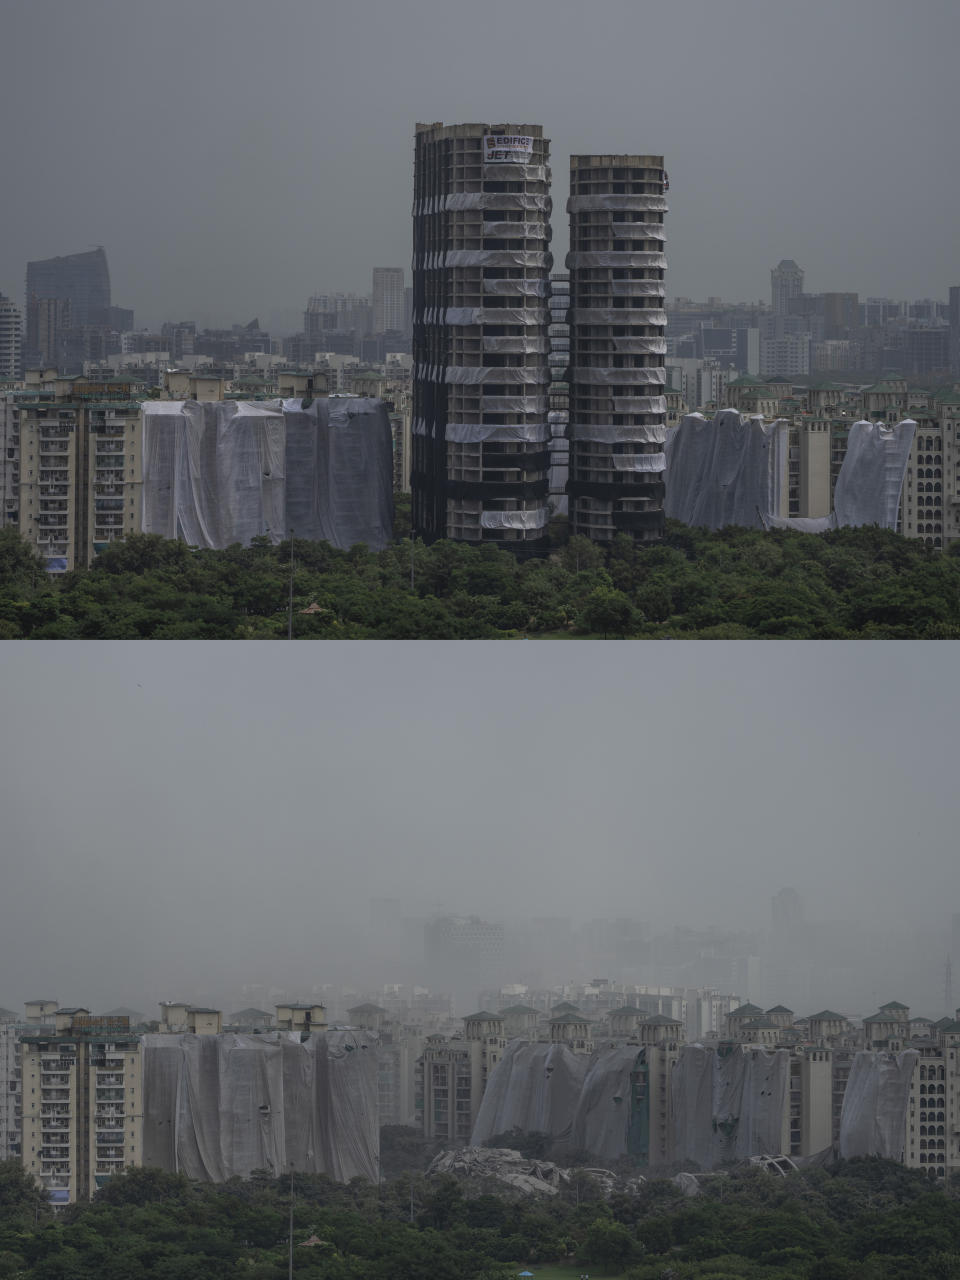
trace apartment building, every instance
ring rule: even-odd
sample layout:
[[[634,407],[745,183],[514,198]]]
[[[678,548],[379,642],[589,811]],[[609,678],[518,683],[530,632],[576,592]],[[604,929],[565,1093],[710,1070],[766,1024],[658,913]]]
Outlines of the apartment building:
[[[22,1091],[19,1043],[23,1028],[22,1024],[6,1011],[0,1011],[0,1161],[16,1158],[20,1156]]]
[[[665,177],[662,155],[576,155],[570,157],[570,252],[566,260],[570,275],[569,488],[570,532],[608,543],[622,531],[641,541],[655,541],[662,535],[666,431],[664,278],[666,265],[664,251]]]
[[[399,333],[404,329],[405,309],[404,270],[400,267],[374,267],[372,273],[372,332],[376,335],[390,331]]]
[[[502,1057],[506,1044],[502,1016],[486,1011],[481,1011],[464,1019],[464,1039],[428,1036],[423,1051],[423,1133],[426,1138],[445,1142],[452,1146],[463,1146],[469,1143],[488,1078]]]
[[[907,537],[918,538],[934,549],[945,549],[960,537],[960,394],[952,390],[932,394],[930,408],[914,411],[917,428],[906,471],[900,507],[900,531]]]
[[[21,1038],[22,1124],[21,1157],[24,1170],[34,1176],[55,1206],[87,1200],[112,1175],[142,1162],[142,1057],[140,1037],[130,1029],[128,1018],[91,1016],[86,1008],[57,1009],[54,1027],[25,1030]]]
[[[429,541],[441,538],[490,543],[527,555],[546,552],[549,490],[548,352],[550,252],[549,144],[540,125],[416,125],[414,222],[412,510],[414,532]]]
[[[160,1002],[161,1017],[159,1027],[160,1033],[170,1034],[189,1033],[199,1035],[219,1035],[223,1028],[223,1016],[220,1010],[202,1007],[175,1001]]]
[[[19,306],[0,292],[0,378],[14,379],[20,377],[21,371],[23,317]]]
[[[28,370],[24,390],[7,392],[0,407],[0,430],[3,436],[0,481],[6,525],[13,525],[46,561],[49,572],[61,572],[90,564],[98,552],[110,542],[139,530],[141,521],[142,479],[140,400],[133,398],[144,390],[135,377],[125,376],[99,379],[58,377],[53,370]]]
[[[326,1007],[322,1004],[313,1002],[311,1003],[286,1003],[276,1005],[276,1029],[296,1032],[302,1035],[317,1031],[323,1031],[327,1029]]]

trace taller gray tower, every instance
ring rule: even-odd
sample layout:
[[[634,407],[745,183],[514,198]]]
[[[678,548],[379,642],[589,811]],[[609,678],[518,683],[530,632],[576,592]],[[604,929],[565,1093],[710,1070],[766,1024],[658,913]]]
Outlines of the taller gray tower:
[[[549,143],[538,124],[417,124],[414,195],[412,512],[414,532],[428,540],[443,538],[498,545],[522,554],[541,553],[547,549],[549,440],[548,389],[550,236]]]
[[[781,260],[777,267],[771,269],[771,301],[772,309],[775,314],[787,314],[789,310],[789,300],[803,294],[804,272],[794,260]]]

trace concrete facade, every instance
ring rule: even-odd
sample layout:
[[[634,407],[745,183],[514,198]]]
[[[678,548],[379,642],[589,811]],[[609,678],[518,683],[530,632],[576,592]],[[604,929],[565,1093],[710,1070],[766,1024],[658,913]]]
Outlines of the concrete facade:
[[[570,532],[608,543],[622,531],[641,541],[656,541],[663,533],[666,403],[664,279],[666,265],[663,224],[666,208],[663,157],[655,155],[575,155],[570,157],[570,252],[566,260],[570,276],[569,475]]]

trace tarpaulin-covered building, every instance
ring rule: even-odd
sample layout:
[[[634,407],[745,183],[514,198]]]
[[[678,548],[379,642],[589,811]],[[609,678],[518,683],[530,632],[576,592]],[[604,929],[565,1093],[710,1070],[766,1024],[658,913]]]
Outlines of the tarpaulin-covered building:
[[[324,1174],[344,1182],[358,1175],[376,1181],[379,1167],[378,1059],[376,1038],[355,1030],[334,1030],[312,1034],[303,1041],[297,1033],[197,1035],[160,1034],[143,1037],[143,1162],[202,1181],[219,1182],[264,1168],[276,1176],[288,1171]]]
[[[889,426],[880,422],[857,421],[845,429],[846,448],[833,491],[833,510],[827,515],[791,519],[788,497],[791,486],[802,478],[791,468],[802,464],[791,458],[791,423],[784,418],[768,422],[757,416],[745,418],[736,409],[723,409],[710,421],[699,413],[687,414],[678,426],[666,429],[666,515],[687,525],[718,529],[730,524],[753,528],[791,528],[803,532],[824,532],[837,527],[871,525],[892,529],[897,527],[899,500],[917,423],[910,419]],[[821,448],[829,464],[830,436],[823,435]],[[825,473],[826,494],[823,511],[829,503],[829,474]]]
[[[297,538],[326,541],[343,550],[359,542],[381,551],[392,538],[393,502],[393,463],[391,425],[384,402],[362,397],[324,397],[313,400],[219,401],[148,401],[143,404],[143,444],[142,531],[184,540],[194,547],[221,548],[265,535],[277,544],[292,530]]]

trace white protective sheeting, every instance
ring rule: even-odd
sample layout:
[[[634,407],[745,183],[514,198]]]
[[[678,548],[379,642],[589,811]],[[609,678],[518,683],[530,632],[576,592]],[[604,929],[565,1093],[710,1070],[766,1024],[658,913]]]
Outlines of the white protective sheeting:
[[[910,1086],[914,1068],[919,1056],[916,1051],[908,1050],[898,1053],[858,1052],[853,1061],[843,1098],[840,1121],[839,1154],[844,1159],[860,1156],[876,1156],[898,1161],[903,1160]]]
[[[483,335],[483,349],[485,353],[526,354],[548,354],[550,350],[550,338],[542,336],[536,336],[529,333],[520,336],[497,336]]]
[[[703,1171],[758,1155],[779,1155],[782,1147],[784,1121],[789,1100],[790,1051],[780,1049],[771,1052],[743,1045],[716,1049],[699,1045],[684,1046],[671,1078],[671,1114],[674,1160],[679,1163],[695,1162]]]
[[[546,395],[534,396],[484,395],[481,402],[484,411],[491,412],[535,415],[539,418],[545,419],[548,408]]]
[[[783,467],[789,424],[781,418],[768,425],[757,419],[744,420],[737,410],[725,409],[710,422],[698,414],[687,414],[678,426],[667,429],[665,453],[667,457],[665,515],[688,525],[717,529],[727,525],[762,526],[763,514],[780,509]]]
[[[549,281],[542,279],[518,279],[484,278],[481,283],[482,292],[500,295],[524,295],[540,297],[548,297]]]
[[[623,280],[614,280],[609,283],[609,291],[614,296],[628,296],[657,297],[662,305],[665,296],[664,285],[661,281]]]
[[[608,267],[640,267],[663,269],[667,268],[667,259],[663,253],[651,251],[608,251],[587,251],[571,252],[566,255],[565,264],[568,269]]]
[[[247,546],[253,537],[269,533],[275,542],[283,539],[285,474],[284,420],[277,401],[253,404],[231,401],[146,402],[143,406],[142,467],[142,531],[185,540],[191,545],[222,548],[237,542]]]
[[[506,267],[529,267],[550,270],[553,260],[551,253],[529,250],[491,250],[449,250],[426,255],[424,266],[428,269],[435,269],[478,266],[483,267],[501,266]]]
[[[569,437],[577,441],[601,443],[648,443],[665,444],[668,428],[663,424],[640,425],[590,424],[571,424],[569,428]]]
[[[631,1111],[631,1073],[644,1053],[637,1045],[611,1048],[592,1054],[575,1112],[568,1145],[569,1153],[589,1152],[592,1158],[613,1162],[627,1155],[627,1142]]]
[[[616,353],[633,354],[649,354],[666,355],[666,340],[663,338],[636,336],[634,337],[611,337],[610,342],[613,349]]]
[[[896,528],[900,495],[917,424],[913,419],[905,419],[895,426],[859,421],[850,428],[846,454],[836,483],[834,503],[837,522],[840,526],[877,524],[885,528]]]
[[[665,212],[668,208],[665,196],[633,194],[600,194],[598,195],[577,195],[568,198],[566,208],[569,213],[598,211],[602,210],[621,211],[643,210]]]
[[[343,1182],[359,1175],[375,1182],[379,1164],[378,1072],[376,1039],[351,1029],[314,1033],[303,1044],[295,1034],[193,1036],[162,1034],[143,1037],[143,1162],[202,1181],[219,1182],[263,1168],[277,1176],[291,1168],[304,1173],[323,1173]]]
[[[666,385],[666,371],[664,367],[632,368],[613,368],[594,366],[573,366],[570,372],[571,380],[584,384],[617,386],[641,384]]]
[[[320,398],[306,404],[299,399],[282,402],[287,429],[287,523],[299,538],[326,541],[343,551],[360,542],[376,551],[383,550],[392,540],[393,502],[393,445],[389,417],[383,401],[367,398]]]
[[[645,324],[662,327],[667,323],[665,310],[640,307],[622,308],[605,308],[583,307],[585,308],[570,308],[570,324],[608,325]]]
[[[480,527],[486,529],[527,530],[544,528],[548,524],[550,516],[549,507],[544,507],[520,511],[483,511],[480,516]]]
[[[424,311],[424,322],[429,325],[460,325],[501,324],[541,326],[545,323],[542,308],[532,306],[528,308],[449,308]]]
[[[488,441],[495,442],[524,442],[533,443],[544,442],[550,438],[550,429],[547,423],[533,423],[506,425],[447,423],[445,427],[445,438],[448,443],[470,444]],[[425,434],[425,430],[421,430],[415,434]]]
[[[550,239],[551,230],[549,224],[541,222],[485,221],[482,225],[482,234],[486,237],[509,237],[543,239]]]
[[[767,513],[764,519],[765,527],[790,528],[800,532],[822,533],[839,527],[872,525],[896,530],[902,488],[917,425],[913,419],[905,419],[894,426],[862,420],[850,425],[847,448],[835,486],[834,510],[829,516],[816,518],[786,518]]]
[[[446,366],[444,377],[445,383],[468,385],[480,384],[484,382],[541,385],[545,379],[543,368],[536,366],[520,367],[458,366]]]
[[[298,538],[327,541],[344,550],[359,542],[381,551],[392,537],[392,434],[384,402],[365,398],[318,398],[304,408],[301,400],[257,402],[145,402],[143,406],[143,488],[141,530],[201,547],[221,548],[267,534],[276,544],[293,528]]]
[[[496,1136],[516,1128],[529,1132],[544,1133],[554,1140],[568,1139],[589,1063],[585,1055],[575,1054],[567,1045],[548,1043],[532,1043],[518,1039],[510,1042],[487,1082],[471,1138],[471,1145],[479,1146]]]
[[[514,209],[543,211],[548,217],[552,211],[552,198],[547,195],[520,192],[510,193],[456,192],[441,196],[429,197],[413,204],[413,216],[449,211],[454,212],[481,209]]]
[[[624,455],[616,454],[612,455],[613,470],[623,472],[664,472],[666,465],[666,458],[663,452],[634,455]]]

